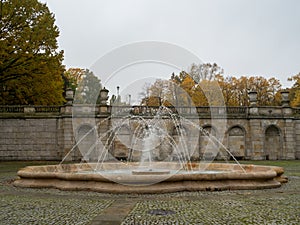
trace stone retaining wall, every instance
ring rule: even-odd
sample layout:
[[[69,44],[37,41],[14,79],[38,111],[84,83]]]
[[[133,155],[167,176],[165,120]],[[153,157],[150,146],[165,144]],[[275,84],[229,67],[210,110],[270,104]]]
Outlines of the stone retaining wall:
[[[58,137],[59,135],[59,123],[61,122],[59,118],[7,118],[5,119],[0,119],[0,159],[3,160],[60,160],[60,155],[59,150],[63,146]]]
[[[78,133],[81,125],[93,127],[93,121],[107,121],[98,128],[102,134],[110,128],[110,120],[105,120],[112,114],[112,107],[105,105],[95,107],[87,106],[76,106],[77,116],[76,121],[80,121],[73,130],[74,125],[72,115],[72,110],[74,106],[70,105],[56,107],[42,107],[34,106],[30,107],[10,106],[0,106],[0,160],[61,160],[73,146],[75,142],[75,137]],[[300,115],[299,110],[285,107],[230,107],[226,108],[218,107],[213,108],[205,107],[197,107],[197,116],[185,114],[190,119],[197,123],[202,127],[208,130],[214,130],[217,136],[224,136],[223,144],[231,150],[236,157],[246,159],[260,160],[267,159],[273,160],[280,159],[300,159]],[[136,107],[128,106],[118,108],[114,107],[113,111],[123,112],[119,114],[120,118],[125,115],[129,114],[142,116],[146,119],[151,119],[158,108],[147,108],[139,106]],[[199,141],[197,138],[189,137],[196,146],[195,158],[204,157],[201,152],[201,145],[205,140],[200,136]],[[114,154],[127,157],[126,149],[121,148],[114,150]],[[79,160],[81,155],[75,152],[69,156],[68,160]],[[212,123],[211,112],[212,110],[217,113]],[[217,124],[223,124],[224,118],[224,112],[227,112],[225,126]],[[183,109],[177,109],[178,111],[189,112],[193,110]]]

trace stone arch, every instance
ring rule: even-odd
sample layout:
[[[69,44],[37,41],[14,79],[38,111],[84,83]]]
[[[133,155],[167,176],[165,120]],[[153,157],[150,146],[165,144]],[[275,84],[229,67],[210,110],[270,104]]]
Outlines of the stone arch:
[[[113,145],[112,154],[116,159],[120,160],[125,161],[128,159],[131,147],[132,133],[130,127],[126,126],[128,125],[124,125],[115,130],[114,135]]]
[[[189,145],[188,147],[189,141],[189,136],[188,134],[189,132],[187,127],[181,124],[181,125],[174,126],[172,133],[172,136],[175,146],[173,149],[172,156],[172,160],[178,160],[187,161],[189,157],[189,154],[188,156],[186,155],[189,151]]]
[[[207,124],[205,125],[201,128],[209,133],[209,134],[214,136],[217,137],[217,130],[214,126]],[[202,131],[200,134],[201,136],[205,136]]]
[[[180,157],[184,159],[184,160],[199,161],[199,130],[193,126],[189,126],[189,124],[179,124],[181,125],[174,126],[173,129],[172,133],[172,137],[177,146],[179,146],[180,149],[177,154],[185,155],[185,157]],[[173,153],[176,154],[176,152]]]
[[[77,128],[77,134],[76,138],[80,152],[75,153],[75,156],[76,160],[82,159],[87,161],[91,161],[97,158],[95,148],[96,150],[96,146],[97,138],[96,131],[92,125],[88,124],[83,124]]]
[[[282,156],[282,151],[283,147],[282,142],[282,137],[281,139],[282,134],[281,130],[278,126],[274,125],[269,125],[265,130],[265,135],[264,148],[265,158],[268,160],[277,160],[281,158]]]
[[[244,159],[245,157],[245,145],[246,147],[245,140],[245,133],[246,133],[244,128],[238,125],[234,125],[228,129],[228,148],[229,150],[236,159]]]
[[[219,136],[218,135],[217,129],[213,126],[208,124],[209,125],[205,125],[201,128],[203,128],[204,132],[200,132],[200,139],[199,137],[200,143],[199,142],[200,150],[200,158],[206,160],[211,160],[215,158],[218,154],[219,150],[219,145],[214,142],[211,136],[215,137]],[[209,136],[206,135],[209,134]]]

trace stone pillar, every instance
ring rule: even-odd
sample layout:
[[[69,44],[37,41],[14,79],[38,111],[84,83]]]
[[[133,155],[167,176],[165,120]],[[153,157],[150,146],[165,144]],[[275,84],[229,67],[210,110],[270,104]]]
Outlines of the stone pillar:
[[[252,151],[250,156],[249,157],[253,160],[263,160],[265,159],[264,146],[264,135],[262,126],[261,121],[260,119],[256,119],[252,118],[254,119],[250,119],[249,125],[251,141],[249,142],[253,145],[251,145],[251,149]]]
[[[282,95],[281,102],[282,107],[290,107],[289,102],[290,104],[289,95],[289,91],[283,90],[285,91],[281,91],[281,97]]]
[[[104,87],[104,88],[100,90],[100,106],[99,110],[100,114],[107,114],[108,112],[108,103],[107,105],[108,95],[109,91]]]
[[[295,133],[298,132],[295,130],[294,121],[291,119],[287,119],[285,120],[284,139],[285,151],[285,155],[281,156],[284,158],[282,159],[290,160],[295,159],[295,151],[297,151],[296,146],[296,137]]]
[[[66,97],[65,97],[67,101],[66,105],[72,105],[73,103],[74,97],[74,93],[72,89],[71,88],[67,88],[66,91]]]
[[[73,129],[72,117],[66,115],[63,119],[62,117],[62,122],[61,127],[62,125],[63,144],[62,158],[64,158],[69,152],[73,147],[75,143],[75,141]],[[66,161],[73,161],[74,159],[75,152],[73,152],[67,157]],[[77,149],[76,151],[78,151]]]
[[[108,95],[109,91],[104,87],[104,88],[100,90],[100,104],[103,105],[107,105]]]
[[[67,101],[63,108],[61,110],[62,113],[65,114],[72,114],[72,108],[74,97],[74,93],[72,89],[71,88],[67,88],[66,91],[66,97],[65,97]]]
[[[289,92],[290,91],[281,91],[281,95],[282,97],[281,101],[282,111],[284,117],[292,115],[293,111],[292,113],[292,108],[290,108]]]
[[[258,115],[257,100],[257,91],[252,91],[248,92],[248,93],[250,105],[250,107],[249,111],[250,115]]]
[[[60,154],[62,158],[63,159],[68,153],[71,150],[75,143],[74,133],[73,132],[72,111],[73,106],[74,94],[73,90],[69,87],[66,91],[66,98],[67,102],[61,109],[62,116],[61,117],[59,125],[59,134],[63,136],[60,139],[62,147],[61,153]],[[70,156],[65,160],[69,161],[73,160],[72,154],[70,154]]]
[[[248,95],[249,97],[250,107],[256,107],[257,105],[257,91],[249,91]]]
[[[250,91],[248,93],[250,105],[249,111],[250,117],[249,127],[250,129],[251,149],[252,151],[250,157],[253,160],[261,160],[265,159],[264,148],[264,135],[261,122],[260,119],[255,119],[255,118],[259,113],[258,114],[257,101],[257,91]],[[251,116],[255,116],[252,119]]]

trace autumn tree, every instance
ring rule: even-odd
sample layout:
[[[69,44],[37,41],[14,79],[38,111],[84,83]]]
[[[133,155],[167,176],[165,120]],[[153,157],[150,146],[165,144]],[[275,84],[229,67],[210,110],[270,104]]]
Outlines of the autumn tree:
[[[259,106],[273,106],[280,105],[281,99],[281,84],[279,80],[275,78],[268,79],[261,76],[253,76],[249,77],[243,76],[239,78],[231,76],[223,77],[223,69],[216,64],[207,63],[198,65],[192,64],[189,72],[182,71],[178,74],[172,74],[170,79],[167,83],[157,79],[157,81],[147,89],[150,94],[152,103],[156,101],[157,102],[153,96],[157,96],[164,101],[168,100],[169,103],[174,106],[249,106],[249,100],[248,93],[250,90],[254,90],[258,92],[257,101]],[[290,78],[297,81],[294,87],[294,91],[295,101],[298,101],[296,95],[300,98],[300,92],[296,94],[296,89],[300,91],[300,75]]]
[[[190,68],[188,72],[189,75],[193,78],[195,82],[199,83],[203,80],[207,80],[210,81],[215,80],[216,76],[221,75],[223,75],[224,71],[222,68],[215,63],[207,63],[197,64],[193,63]]]
[[[141,98],[142,96],[141,104],[143,105],[154,106],[158,106],[165,105],[168,100],[168,98],[169,82],[166,80],[158,79],[152,84],[148,84],[150,83],[145,84],[143,92],[140,93]]]
[[[263,77],[259,76],[255,76],[247,77],[243,76],[239,78],[233,77],[227,77],[219,76],[218,79],[219,85],[222,90],[226,106],[249,106],[248,92],[251,90],[254,90],[258,92],[257,101],[258,101],[258,105],[263,106],[269,106],[274,105],[272,106],[280,105],[280,100],[281,96],[280,95],[281,85],[280,81],[274,78],[267,79]]]
[[[58,50],[57,39],[59,35],[59,31],[55,23],[54,15],[49,10],[46,4],[41,3],[37,0],[28,0],[24,1],[16,0],[1,0],[0,5],[0,104],[30,104],[43,105],[62,104],[64,101],[63,94],[63,83],[62,76],[64,69],[62,64],[63,56],[63,52]]]
[[[178,74],[173,73],[170,79],[165,81],[157,80],[153,85],[149,86],[146,92],[150,94],[148,98],[152,104],[158,104],[158,99],[160,100],[159,104],[162,105],[185,106],[198,106],[219,105],[223,105],[220,96],[222,94],[215,78],[224,72],[217,64],[205,63],[207,64],[198,64],[200,65],[192,64],[189,72],[182,71]],[[156,96],[157,98],[153,97]]]
[[[181,71],[178,75],[172,74],[170,81],[173,83],[173,89],[170,90],[171,94],[173,97],[175,106],[190,106],[193,104],[192,97],[194,93],[195,89],[195,85],[196,83],[192,77],[186,72],[185,71]]]
[[[65,88],[70,88],[75,92],[78,85],[82,80],[85,74],[86,74],[86,70],[85,70],[81,68],[69,68],[68,70],[64,72],[63,77],[65,85]]]
[[[236,91],[233,90],[233,87],[237,87],[237,78],[233,77],[226,77],[219,75],[216,78],[217,81],[220,89],[222,90],[223,100],[224,98],[224,104],[228,106],[236,106],[239,104],[238,101],[237,95]]]
[[[279,80],[273,77],[269,79],[268,80],[268,100],[267,104],[269,105],[273,105],[277,106],[281,105],[281,95],[282,85]]]
[[[293,76],[287,79],[290,81],[294,81],[294,83],[292,87],[290,89],[290,96],[291,106],[294,107],[300,107],[300,73],[297,73],[299,74]]]
[[[248,78],[247,83],[249,90],[253,90],[257,91],[257,101],[259,106],[264,106],[279,105],[280,103],[276,97],[277,92],[278,92],[278,94],[281,89],[281,86],[280,81],[274,78],[267,79],[261,76],[253,76]]]
[[[181,99],[187,106],[195,105],[196,106],[221,105],[223,105],[222,101],[220,89],[217,81],[217,77],[223,75],[223,69],[215,63],[206,63],[202,64],[192,64],[190,70],[187,72],[183,71],[178,74],[180,75],[172,75],[171,80],[173,82],[179,87],[175,95],[177,99]]]

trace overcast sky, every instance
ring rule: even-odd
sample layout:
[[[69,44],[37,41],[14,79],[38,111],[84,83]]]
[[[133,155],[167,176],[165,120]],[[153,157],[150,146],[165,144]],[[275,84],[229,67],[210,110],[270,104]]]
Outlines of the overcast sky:
[[[294,0],[151,0],[39,0],[47,3],[50,9],[55,15],[56,23],[60,30],[59,47],[65,51],[65,64],[67,68],[72,67],[90,68],[102,56],[116,48],[133,42],[148,41],[161,41],[177,45],[194,53],[204,62],[215,62],[224,69],[226,75],[236,76],[249,75],[259,75],[267,77],[275,77],[281,80],[282,84],[291,86],[291,83],[287,82],[287,78],[300,72],[300,0]]]

